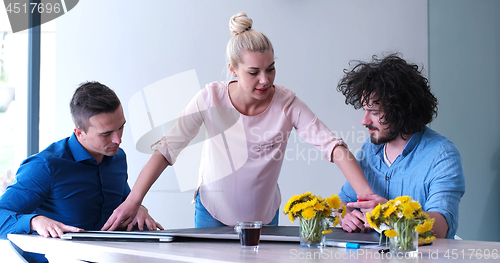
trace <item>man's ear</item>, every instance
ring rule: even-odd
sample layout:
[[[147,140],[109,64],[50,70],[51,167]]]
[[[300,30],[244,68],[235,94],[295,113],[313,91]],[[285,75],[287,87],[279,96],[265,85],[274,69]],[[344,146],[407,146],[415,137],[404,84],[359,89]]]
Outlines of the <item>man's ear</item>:
[[[75,127],[74,129],[74,133],[77,138],[81,138],[81,137],[84,132],[80,127]]]

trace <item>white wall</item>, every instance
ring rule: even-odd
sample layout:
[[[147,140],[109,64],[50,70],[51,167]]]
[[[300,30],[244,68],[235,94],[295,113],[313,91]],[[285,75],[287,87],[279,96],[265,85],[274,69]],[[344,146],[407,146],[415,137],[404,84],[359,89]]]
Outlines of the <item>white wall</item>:
[[[475,1],[461,0],[431,0],[429,4],[430,72],[430,84],[439,101],[439,116],[430,126],[453,141],[461,153],[466,181],[466,192],[461,202],[458,235],[465,239],[500,241],[500,226],[497,221],[500,216],[500,137],[497,133],[500,129],[500,51],[500,0],[479,0]]]
[[[57,19],[56,36],[55,124],[56,140],[70,135],[73,127],[67,104],[80,81],[97,80],[114,89],[121,99],[123,105],[127,105],[132,95],[154,82],[184,71],[195,69],[201,88],[208,82],[226,79],[225,68],[225,47],[231,36],[228,27],[229,17],[243,10],[254,20],[254,28],[264,32],[273,42],[277,59],[276,65],[277,75],[275,83],[284,85],[296,92],[330,128],[344,138],[354,153],[368,135],[360,124],[362,112],[345,105],[343,96],[336,91],[336,85],[349,61],[353,59],[367,60],[376,53],[400,51],[406,59],[428,67],[427,1],[373,0],[343,1],[320,0],[308,1],[215,1],[173,0],[169,1],[151,0],[143,1],[121,0],[86,0],[80,1],[74,9]],[[310,146],[300,142],[293,136],[288,146],[290,154],[283,166],[279,182],[284,203],[293,195],[308,191],[324,196],[338,193],[345,179],[336,166],[316,157],[317,152]],[[194,208],[190,203],[193,191],[180,192],[175,175],[175,168],[168,168],[148,193],[144,203],[156,219],[166,228],[192,227]],[[149,155],[137,152],[134,146],[130,128],[134,123],[128,122],[124,133],[122,147],[128,155],[130,184],[134,183]],[[279,224],[290,225],[289,220],[282,216]],[[126,118],[130,119],[130,109],[124,106]],[[181,85],[177,92],[184,92]]]

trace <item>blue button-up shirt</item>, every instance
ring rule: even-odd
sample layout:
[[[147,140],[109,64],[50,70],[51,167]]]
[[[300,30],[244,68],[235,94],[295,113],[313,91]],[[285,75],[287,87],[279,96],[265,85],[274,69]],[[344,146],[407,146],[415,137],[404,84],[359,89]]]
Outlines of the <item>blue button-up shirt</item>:
[[[424,131],[413,134],[403,151],[389,168],[384,162],[384,145],[375,145],[367,139],[363,145],[362,149],[357,155],[357,159],[371,186],[376,194],[389,200],[404,195],[410,196],[421,204],[424,211],[432,211],[439,212],[446,220],[449,227],[446,238],[453,238],[458,228],[459,202],[465,191],[465,180],[459,151],[451,141],[431,129],[426,127]],[[346,181],[339,195],[342,201],[349,202],[357,202],[357,196],[350,184]]]
[[[41,152],[26,159],[17,171],[16,180],[0,198],[0,238],[5,240],[8,233],[30,233],[30,220],[37,215],[42,215],[70,226],[74,226],[88,230],[100,230],[114,210],[123,202],[131,191],[127,182],[127,168],[125,152],[121,149],[115,156],[105,156],[100,164],[86,151],[74,135],[54,143]]]

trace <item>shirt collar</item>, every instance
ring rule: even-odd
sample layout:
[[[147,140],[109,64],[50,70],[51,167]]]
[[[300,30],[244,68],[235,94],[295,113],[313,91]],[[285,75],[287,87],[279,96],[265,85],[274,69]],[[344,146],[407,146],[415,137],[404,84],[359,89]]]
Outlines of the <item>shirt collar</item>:
[[[428,128],[426,126],[422,131],[414,133],[408,142],[403,150],[402,155],[404,157],[406,156],[417,146],[421,139],[423,134]]]
[[[69,147],[74,158],[76,162],[78,162],[91,159],[95,161],[95,160],[78,141],[74,133],[73,133],[69,139],[68,142]]]

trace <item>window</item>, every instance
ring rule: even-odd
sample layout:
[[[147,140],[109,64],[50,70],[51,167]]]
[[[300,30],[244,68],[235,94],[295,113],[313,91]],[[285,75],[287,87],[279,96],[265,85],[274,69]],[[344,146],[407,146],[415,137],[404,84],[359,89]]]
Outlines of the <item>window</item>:
[[[21,161],[26,157],[27,115],[26,104],[27,92],[28,30],[14,34],[11,31],[10,23],[7,16],[0,16],[0,139],[0,196],[4,192],[6,187],[14,181],[16,171]],[[0,14],[6,14],[5,5],[0,5]]]
[[[0,139],[0,195],[4,194],[5,188],[14,181],[17,170],[22,161],[27,157],[27,128],[28,112],[27,108],[28,86],[28,43],[29,31],[26,30],[12,34],[11,27],[7,16],[0,16]],[[55,89],[55,20],[41,24],[40,65],[40,98],[36,97],[35,100],[40,100],[39,137],[36,141],[40,141],[39,148],[43,149],[54,141]],[[0,4],[0,14],[6,14],[5,6]]]

